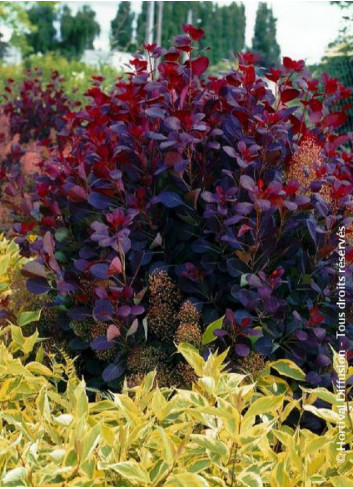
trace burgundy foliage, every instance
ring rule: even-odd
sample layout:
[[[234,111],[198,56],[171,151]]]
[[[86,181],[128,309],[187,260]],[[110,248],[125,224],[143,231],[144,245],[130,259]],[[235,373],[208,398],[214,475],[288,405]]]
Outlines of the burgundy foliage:
[[[111,94],[104,93],[99,76],[86,94],[89,103],[79,111],[67,113],[64,126],[57,120],[45,124],[58,130],[60,145],[41,169],[27,222],[16,225],[18,239],[28,253],[40,251],[39,269],[30,271],[28,288],[36,294],[54,288],[70,319],[91,318],[114,325],[120,352],[107,369],[122,373],[120,368],[113,369],[112,364],[120,365],[121,357],[133,339],[143,335],[144,291],[148,274],[156,268],[165,266],[187,296],[200,305],[205,325],[227,312],[224,330],[217,330],[220,344],[231,345],[231,355],[246,356],[252,348],[270,358],[291,358],[325,384],[328,379],[327,366],[330,362],[330,343],[334,347],[337,317],[336,299],[338,230],[343,224],[350,230],[352,205],[352,135],[336,135],[336,129],[345,122],[345,113],[335,107],[350,93],[339,81],[325,76],[320,80],[313,79],[303,62],[284,58],[282,68],[272,70],[263,78],[257,77],[251,53],[240,54],[238,69],[217,77],[205,77],[209,59],[197,51],[195,43],[204,33],[193,26],[183,26],[184,34],[176,37],[172,48],[164,50],[154,45],[146,47],[147,57],[138,56],[131,61],[131,73],[118,80]],[[352,248],[347,235],[347,302],[351,296]],[[26,238],[34,221],[42,239],[31,244]],[[16,128],[25,138],[27,120],[13,116]],[[104,348],[99,344],[84,344],[76,338],[73,344],[78,348]],[[320,156],[311,161],[304,149],[311,144]],[[295,174],[294,162],[303,157],[302,172]],[[347,347],[351,346],[352,324],[347,324]],[[32,122],[35,133],[47,138],[44,128],[39,128]],[[315,175],[310,183],[306,185],[305,174]],[[17,104],[25,104],[24,92]],[[58,100],[67,107],[60,94]]]

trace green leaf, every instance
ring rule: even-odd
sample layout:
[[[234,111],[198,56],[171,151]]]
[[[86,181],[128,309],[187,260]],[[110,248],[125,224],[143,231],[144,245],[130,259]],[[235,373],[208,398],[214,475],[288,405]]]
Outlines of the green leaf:
[[[114,464],[99,464],[98,466],[99,470],[105,469],[110,469],[116,471],[121,476],[126,479],[126,482],[133,483],[142,483],[147,486],[150,481],[148,473],[140,464],[133,460],[125,462],[121,462]]]
[[[55,233],[55,235],[56,241],[61,242],[65,241],[67,239],[68,235],[68,230],[65,228],[59,228]]]
[[[216,340],[216,336],[214,336],[214,331],[218,329],[221,329],[223,324],[224,316],[222,316],[222,317],[216,320],[207,326],[207,327],[202,337],[202,345],[206,345]]]
[[[337,399],[335,394],[331,392],[324,388],[318,388],[312,389],[302,388],[302,392],[308,393],[332,405],[334,405],[337,403]]]
[[[269,366],[274,369],[280,374],[287,377],[297,380],[301,381],[305,381],[306,377],[304,372],[293,362],[290,360],[284,359],[282,360],[278,360],[274,362],[269,363]]]
[[[330,423],[336,424],[340,421],[340,417],[339,414],[329,409],[323,408],[318,408],[314,406],[310,405],[305,405],[304,404],[303,409],[310,412],[316,416]]]
[[[335,487],[353,487],[353,478],[350,478],[343,475],[341,475],[337,476],[331,477],[330,481],[334,486]]]
[[[248,487],[264,487],[260,476],[256,473],[245,470],[237,476],[237,481],[241,482],[243,486]]]
[[[164,459],[167,463],[167,464],[171,466],[173,464],[174,460],[174,455],[175,451],[173,442],[171,441],[163,428],[159,426],[156,427],[156,428],[160,436],[163,448],[164,455]]]
[[[258,399],[253,403],[250,406],[244,417],[244,420],[255,417],[256,416],[262,414],[273,412],[279,409],[283,404],[284,396],[266,396]]]
[[[169,477],[164,486],[167,487],[209,487],[209,485],[205,479],[199,475],[187,472],[183,472],[185,473],[176,474]]]
[[[197,349],[193,346],[187,343],[180,343],[178,346],[178,352],[182,354],[188,363],[195,371],[198,376],[201,376],[205,365],[205,363],[203,359],[200,355]]]
[[[30,311],[22,312],[19,317],[17,321],[19,327],[22,327],[28,324],[39,320],[40,318],[41,312],[40,310],[38,311]]]
[[[209,436],[199,435],[191,435],[191,440],[198,445],[206,450],[208,450],[221,456],[227,457],[228,455],[228,449],[226,445],[222,442],[221,441],[216,439]]]
[[[80,458],[82,462],[86,461],[90,456],[94,450],[98,443],[100,438],[100,425],[96,424],[89,432],[84,438],[83,442],[81,446],[82,447],[81,452],[81,457]]]

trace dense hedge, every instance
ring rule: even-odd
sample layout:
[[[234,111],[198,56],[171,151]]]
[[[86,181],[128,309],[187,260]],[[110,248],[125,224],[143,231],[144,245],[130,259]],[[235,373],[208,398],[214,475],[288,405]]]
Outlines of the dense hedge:
[[[122,381],[126,366],[133,365],[134,352],[144,350],[147,341],[149,362],[166,363],[172,372],[179,360],[173,343],[188,335],[199,347],[201,331],[213,320],[225,316],[212,331],[212,338],[222,350],[230,346],[229,354],[234,368],[246,357],[255,353],[271,360],[287,357],[306,370],[308,382],[330,386],[332,377],[330,345],[336,346],[338,233],[346,225],[347,302],[352,298],[351,279],[352,166],[351,135],[334,133],[346,120],[345,112],[336,110],[337,104],[351,94],[339,81],[326,75],[314,80],[302,62],[284,58],[283,65],[258,78],[254,66],[254,54],[241,53],[237,70],[206,79],[208,59],[196,49],[204,31],[184,25],[184,34],[176,37],[168,50],[146,45],[146,57],[139,56],[131,61],[131,73],[119,80],[109,95],[101,89],[102,78],[96,76],[85,106],[75,112],[66,110],[65,103],[55,116],[58,143],[46,141],[49,152],[39,165],[35,191],[29,194],[21,190],[21,178],[6,189],[23,193],[25,219],[14,228],[25,255],[41,254],[36,263],[25,267],[28,289],[35,294],[50,293],[60,312],[53,335],[70,340],[70,348],[79,350],[95,383],[103,372],[105,382]],[[21,119],[22,110],[35,109],[37,100],[30,90],[24,106],[18,100],[9,100],[6,110],[12,124]],[[167,297],[152,298],[151,281],[165,270],[164,280],[174,291]],[[177,320],[186,299],[196,321]],[[351,350],[352,327],[348,323],[345,349]]]

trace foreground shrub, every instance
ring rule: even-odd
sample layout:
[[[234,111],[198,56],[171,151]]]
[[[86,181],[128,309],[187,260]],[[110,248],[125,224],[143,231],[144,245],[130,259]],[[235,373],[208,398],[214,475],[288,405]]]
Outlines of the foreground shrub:
[[[155,373],[148,374],[138,386],[132,389],[125,388],[121,394],[105,395],[97,393],[95,402],[88,401],[84,382],[78,380],[71,362],[59,364],[53,356],[51,368],[44,367],[39,358],[30,359],[18,340],[18,327],[12,326],[12,341],[0,344],[1,405],[0,418],[1,440],[0,470],[2,486],[102,486],[106,487],[139,486],[145,487],[280,486],[352,486],[352,433],[348,432],[346,461],[338,467],[336,459],[339,416],[335,406],[335,395],[324,389],[305,390],[301,399],[293,399],[292,391],[287,382],[270,373],[270,368],[296,379],[304,379],[304,373],[290,361],[275,362],[266,366],[256,384],[242,375],[227,372],[223,363],[225,356],[210,355],[205,362],[190,345],[182,344],[180,350],[195,372],[197,379],[193,390],[160,389],[155,380]],[[324,427],[321,436],[300,428],[290,418],[298,409],[302,416],[309,412],[321,419]],[[24,339],[26,347],[38,341],[38,335]],[[323,399],[327,408],[323,409],[315,406],[317,399]]]
[[[21,322],[21,312],[28,311],[29,303],[34,302],[34,297],[27,290],[25,286],[25,280],[21,275],[21,269],[28,260],[21,256],[19,246],[14,242],[7,239],[0,233],[0,325],[3,326],[10,319],[15,322]]]
[[[166,269],[180,289],[184,299],[190,299],[202,313],[201,323],[207,324],[226,313],[225,323],[213,331],[219,339],[217,345],[229,349],[234,364],[254,351],[270,359],[289,358],[304,368],[313,384],[331,385],[331,355],[329,344],[336,345],[338,236],[351,226],[352,158],[350,135],[336,135],[335,131],[346,119],[345,112],[335,111],[336,104],[351,94],[338,80],[325,76],[320,80],[312,78],[302,62],[284,58],[282,67],[270,70],[265,76],[275,87],[271,90],[265,80],[256,76],[253,54],[240,54],[238,69],[217,77],[203,78],[209,60],[196,50],[195,41],[204,33],[186,25],[184,34],[175,38],[173,46],[167,51],[154,46],[146,46],[148,61],[140,56],[131,61],[131,72],[126,80],[119,80],[111,95],[101,90],[99,77],[86,95],[91,99],[82,110],[67,115],[65,128],[60,131],[61,146],[42,168],[26,225],[15,227],[25,253],[41,249],[41,257],[36,269],[31,271],[28,286],[33,293],[53,292],[67,312],[66,334],[74,336],[71,346],[90,358],[90,349],[114,352],[89,367],[92,372],[104,369],[106,380],[122,379],[126,359],[134,345],[155,336],[162,344],[174,341],[177,325],[173,318],[173,304],[163,303],[147,314],[148,297],[145,293],[149,277],[156,269]],[[92,325],[106,323],[108,333],[96,342],[67,329],[69,321],[87,321]],[[346,301],[352,298],[351,278],[352,246],[347,240],[346,257]],[[35,225],[41,239],[31,244],[27,239],[28,225]],[[352,326],[349,322],[344,346],[348,352],[352,344]]]

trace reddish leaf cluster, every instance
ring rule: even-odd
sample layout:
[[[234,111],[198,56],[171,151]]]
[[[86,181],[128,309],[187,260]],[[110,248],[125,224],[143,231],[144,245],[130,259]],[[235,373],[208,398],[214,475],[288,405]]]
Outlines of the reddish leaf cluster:
[[[226,326],[233,333],[219,336],[235,355],[246,355],[253,343],[257,351],[271,358],[290,357],[309,370],[321,368],[316,361],[330,355],[329,343],[334,344],[335,265],[338,227],[351,222],[352,161],[351,136],[334,132],[345,121],[345,114],[334,109],[338,102],[350,94],[339,81],[325,76],[320,80],[313,79],[302,62],[284,58],[282,66],[265,75],[272,85],[256,74],[253,53],[239,54],[239,68],[221,76],[205,78],[208,61],[193,45],[203,34],[202,30],[184,25],[184,34],[176,37],[171,48],[164,50],[154,45],[146,46],[147,57],[137,56],[131,63],[131,73],[119,80],[109,95],[102,90],[100,77],[96,77],[87,95],[87,105],[77,112],[68,113],[60,130],[60,145],[44,165],[29,206],[30,222],[37,218],[37,231],[44,238],[30,244],[19,225],[15,229],[25,250],[37,252],[41,249],[41,263],[50,274],[50,280],[72,319],[91,317],[117,327],[120,352],[128,348],[133,337],[143,336],[144,292],[148,275],[156,268],[167,267],[185,294],[193,298],[202,308],[203,319],[206,324],[227,309],[237,310],[236,317],[228,310]],[[309,158],[310,170],[316,178],[309,180],[295,176],[291,168],[309,141],[313,141],[318,161]],[[34,274],[30,280],[31,290],[45,290],[45,278]],[[90,347],[76,339],[74,345],[81,349]],[[105,348],[104,338],[92,348]],[[347,298],[353,292],[347,283]],[[49,247],[48,232],[54,237]],[[322,372],[322,381],[327,382],[326,372]],[[118,354],[113,362],[122,361]]]

